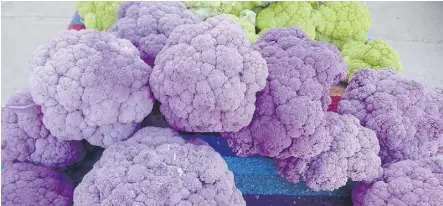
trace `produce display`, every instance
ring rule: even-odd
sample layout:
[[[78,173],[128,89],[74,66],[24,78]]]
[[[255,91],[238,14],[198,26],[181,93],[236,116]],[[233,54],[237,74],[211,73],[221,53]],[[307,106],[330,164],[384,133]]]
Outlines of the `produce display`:
[[[210,205],[219,206],[354,205],[358,206],[413,205],[441,206],[443,201],[443,161],[437,158],[443,153],[443,88],[431,88],[398,75],[402,70],[399,54],[381,38],[370,38],[368,31],[372,23],[368,7],[362,2],[203,1],[149,2],[77,2],[78,9],[67,30],[59,33],[50,41],[36,49],[29,59],[29,88],[13,93],[2,107],[2,206],[109,206],[113,205],[154,206],[178,205],[185,206]]]

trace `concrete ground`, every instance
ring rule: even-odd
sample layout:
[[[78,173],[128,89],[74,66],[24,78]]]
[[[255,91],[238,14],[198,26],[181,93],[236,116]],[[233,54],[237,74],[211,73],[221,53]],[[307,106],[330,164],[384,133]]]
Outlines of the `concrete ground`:
[[[407,77],[421,82],[430,86],[443,86],[443,25],[441,21],[443,17],[443,2],[367,2],[373,18],[372,27],[370,31],[370,36],[384,38],[399,52],[404,68],[403,75]],[[2,39],[1,54],[1,67],[2,73],[1,82],[1,101],[3,105],[14,90],[27,87],[27,61],[33,51],[40,45],[45,43],[56,35],[58,31],[66,29],[75,10],[75,2],[2,2],[1,17]]]

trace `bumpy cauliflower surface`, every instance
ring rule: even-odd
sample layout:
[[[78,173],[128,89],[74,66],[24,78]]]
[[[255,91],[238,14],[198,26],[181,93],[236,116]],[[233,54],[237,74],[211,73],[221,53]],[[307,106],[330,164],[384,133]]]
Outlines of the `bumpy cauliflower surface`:
[[[362,125],[375,131],[379,140],[381,149],[380,154],[383,163],[389,163],[407,159],[420,159],[429,157],[437,154],[443,147],[443,89],[428,89],[418,82],[396,75],[394,70],[384,68],[379,70],[367,69],[363,69],[356,72],[350,80],[338,106],[338,112],[342,114],[351,114],[355,116],[360,120]]]
[[[171,34],[164,49],[158,54],[150,81],[150,84],[155,97],[161,104],[160,109],[168,123],[177,130],[191,132],[210,132],[237,131],[249,124],[255,109],[255,94],[264,88],[268,74],[266,63],[260,53],[250,48],[250,44],[239,25],[230,20],[226,16],[220,15],[197,24],[177,27]]]
[[[35,104],[29,90],[28,89],[14,93],[9,99],[6,105],[2,106],[2,122],[1,120],[2,134],[1,142],[2,148],[2,162],[8,161],[13,162],[18,161],[23,162],[25,161],[52,167],[66,167],[82,159],[85,153],[81,141],[65,141],[59,140],[50,133],[43,124],[42,119],[42,113],[39,105]]]
[[[356,1],[342,2],[337,1],[333,2],[323,2],[319,7],[318,10],[321,16],[317,29],[317,34],[315,38],[318,40],[330,42],[341,49],[344,44],[351,41],[356,41],[363,44],[367,39],[367,34],[372,22],[368,7],[364,3]]]
[[[375,133],[371,130],[361,126],[358,119],[350,115],[340,115],[329,111],[326,115],[326,135],[331,136],[325,139],[331,139],[330,147],[319,155],[309,159],[292,158],[278,160],[278,170],[281,175],[292,182],[298,182],[301,177],[312,190],[332,190],[337,189],[345,185],[349,178],[355,181],[369,181],[374,179],[382,173],[381,160],[378,155],[380,147]]]
[[[227,165],[218,153],[208,146],[190,144],[169,129],[150,127],[145,127],[137,132],[134,136],[126,141],[112,145],[105,150],[101,158],[84,178],[74,192],[74,206],[123,205],[132,205],[136,206],[149,205],[181,205],[185,206],[202,205],[218,205],[235,206],[246,205],[239,190],[235,186],[233,173],[228,170]]]
[[[85,139],[94,145],[105,147],[119,140],[123,140],[132,135],[138,123],[151,112],[154,100],[148,85],[149,76],[152,69],[141,60],[138,51],[129,41],[117,38],[112,34],[90,30],[84,30],[78,31],[70,30],[61,32],[56,38],[39,48],[32,56],[30,62],[30,88],[34,101],[40,105],[43,113],[43,122],[53,135],[62,140],[78,140]]]
[[[355,187],[352,193],[352,199],[355,206],[414,206],[418,205],[435,206],[441,206],[443,202],[443,160],[436,158],[427,159],[414,161],[410,160],[406,160],[395,163],[384,169],[382,176],[372,183],[361,183]]]
[[[320,18],[317,11],[313,9],[310,3],[302,1],[281,1],[272,4],[263,10],[258,14],[256,22],[257,26],[260,30],[260,34],[264,33],[269,29],[279,27],[299,27],[305,33],[308,38],[314,39],[316,36],[316,28],[319,22]]]
[[[261,53],[265,59],[268,67],[269,73],[266,86],[262,91],[257,94],[256,111],[250,125],[237,132],[230,133],[228,132],[221,134],[227,139],[228,143],[237,155],[246,156],[258,153],[262,155],[281,158],[294,157],[309,158],[319,154],[329,147],[330,140],[325,139],[324,120],[324,113],[331,101],[329,94],[331,85],[343,79],[346,74],[346,65],[341,57],[340,53],[336,47],[326,42],[320,42],[309,39],[300,29],[293,27],[288,28],[274,28],[263,34],[252,47]]]
[[[343,46],[341,51],[343,57],[348,65],[348,74],[347,79],[352,78],[353,73],[360,69],[364,68],[381,69],[379,68],[389,67],[395,69],[398,73],[402,71],[399,54],[389,45],[381,39],[377,39],[366,42],[368,43],[363,43],[354,41],[347,43]]]
[[[1,173],[2,176],[1,181],[2,192],[1,201],[3,206],[68,206],[72,205],[72,200],[74,187],[70,181],[61,173],[48,167],[38,166],[28,163],[12,163],[4,165],[4,168]]]
[[[118,10],[118,21],[110,27],[109,31],[118,37],[130,40],[140,51],[141,58],[152,67],[157,55],[164,46],[173,29],[180,25],[196,23],[200,21],[199,17],[189,10],[187,10],[185,5],[180,2],[153,2],[122,2]]]
[[[76,3],[79,15],[81,16],[85,25],[87,29],[106,30],[117,20],[117,10],[120,4],[120,1],[102,1],[104,2],[96,1],[80,1]]]

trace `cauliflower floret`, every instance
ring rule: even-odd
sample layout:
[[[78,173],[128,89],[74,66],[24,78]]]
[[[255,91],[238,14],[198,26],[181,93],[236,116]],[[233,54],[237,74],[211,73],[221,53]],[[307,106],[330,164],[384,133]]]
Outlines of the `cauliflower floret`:
[[[420,83],[396,75],[393,69],[384,68],[379,70],[367,69],[363,69],[356,72],[350,80],[338,106],[338,112],[342,114],[350,114],[355,116],[360,120],[362,125],[375,131],[379,140],[381,150],[380,155],[384,164],[408,159],[421,159],[436,155],[443,147],[443,89],[427,89]]]
[[[277,161],[279,165],[278,170],[281,175],[292,182],[298,182],[301,177],[309,187],[315,190],[333,190],[345,185],[349,177],[354,181],[369,181],[374,179],[382,173],[381,160],[378,155],[380,147],[375,133],[369,129],[361,126],[358,119],[350,115],[340,115],[336,113],[328,112],[326,115],[326,135],[330,136],[332,142],[328,150],[310,159],[290,158]]]
[[[250,44],[239,25],[230,20],[224,15],[210,18],[198,24],[177,27],[171,34],[164,49],[158,54],[150,81],[150,84],[155,97],[161,104],[160,109],[165,118],[172,127],[180,131],[195,132],[210,132],[237,131],[249,124],[255,109],[255,96],[257,92],[264,88],[268,74],[266,63],[259,52],[249,48]]]
[[[302,1],[292,2],[294,1],[281,1],[272,4],[260,12],[257,17],[257,27],[261,30],[260,33],[261,34],[272,28],[281,27],[298,27],[303,30],[307,37],[314,39],[316,36],[316,28],[319,22],[320,17],[317,11],[313,9],[310,3]]]
[[[72,200],[74,187],[73,186],[62,173],[51,168],[42,166],[38,166],[28,163],[12,163],[4,165],[4,169],[2,171],[1,185],[2,189],[1,201],[3,206],[68,206],[72,205]]]
[[[353,189],[352,198],[354,206],[415,206],[419,205],[434,206],[441,206],[443,202],[443,160],[436,158],[431,158],[427,159],[414,161],[412,160],[406,160],[395,163],[384,169],[382,176],[372,183],[360,183]]]
[[[316,40],[327,41],[335,45],[340,49],[341,49],[344,44],[350,41],[356,41],[363,44],[367,39],[367,34],[372,22],[368,7],[364,3],[356,1],[348,2],[340,2],[338,1],[334,2],[324,2],[319,6],[318,11],[321,16],[321,20],[318,22]]]
[[[189,10],[187,10],[185,5],[180,2],[151,2],[122,2],[118,11],[118,21],[110,27],[109,31],[118,37],[130,40],[140,51],[140,56],[145,62],[151,66],[153,66],[156,57],[165,45],[166,41],[173,30],[179,25],[196,23],[200,21],[199,17]]]
[[[403,70],[400,62],[400,58],[397,52],[389,45],[381,39],[375,39],[377,40],[372,40],[366,43],[364,43],[353,41],[344,45],[341,51],[344,59],[348,65],[348,71],[347,79],[351,78],[354,73],[355,72],[360,69],[365,68],[379,69],[385,67],[389,67],[395,69],[399,73]]]
[[[100,159],[77,187],[74,192],[74,206],[125,205],[148,205],[152,206],[161,205],[181,205],[185,206],[202,205],[224,205],[235,206],[246,205],[241,193],[235,186],[233,175],[220,155],[207,145],[196,145],[187,143],[173,131],[169,129],[150,127],[145,127],[137,132],[134,136],[126,141],[115,144],[106,149]]]
[[[117,20],[117,10],[120,4],[120,1],[102,1],[104,2],[96,1],[80,1],[76,3],[79,15],[83,18],[84,25],[87,29],[106,30]]]
[[[274,28],[263,34],[252,47],[261,53],[265,59],[269,70],[269,75],[265,89],[257,94],[256,111],[250,125],[237,132],[231,133],[227,132],[222,134],[227,140],[231,148],[240,156],[247,156],[257,153],[267,156],[285,158],[290,156],[308,158],[317,155],[329,147],[330,141],[324,134],[324,113],[331,102],[329,94],[331,85],[343,79],[346,74],[346,66],[337,48],[327,42],[318,42],[307,38],[299,28],[291,27],[289,28]]]
[[[85,152],[81,141],[65,141],[59,140],[48,131],[42,121],[42,113],[39,105],[35,104],[29,90],[26,89],[22,91],[14,93],[9,99],[7,103],[2,109],[2,118],[1,122],[2,134],[1,142],[2,152],[2,162],[13,162],[17,161],[24,162],[30,162],[35,164],[39,164],[51,167],[66,167],[80,160],[84,157]]]
[[[61,32],[56,38],[38,49],[30,59],[30,88],[34,101],[40,105],[43,113],[43,122],[53,135],[62,140],[78,140],[85,139],[94,145],[105,147],[117,141],[126,139],[133,133],[137,126],[152,110],[154,100],[150,91],[148,84],[149,77],[152,69],[140,59],[138,50],[127,40],[117,38],[109,33],[90,30],[84,30],[78,31],[71,30]]]

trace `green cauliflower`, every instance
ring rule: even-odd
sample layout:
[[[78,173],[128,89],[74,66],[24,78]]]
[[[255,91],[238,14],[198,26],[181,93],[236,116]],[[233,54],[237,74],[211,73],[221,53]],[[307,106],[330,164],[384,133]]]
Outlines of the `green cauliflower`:
[[[399,74],[402,70],[399,54],[389,45],[381,39],[372,40],[366,43],[368,44],[357,42],[352,42],[346,43],[343,47],[341,52],[343,57],[345,61],[348,65],[348,72],[347,79],[351,78],[354,73],[355,72],[363,68],[370,68],[377,69],[385,67],[390,67],[395,69]]]
[[[243,11],[253,11],[256,15],[263,9],[274,2],[272,1],[182,1],[186,6],[192,10],[203,20],[207,18],[221,14],[231,14],[240,17]]]
[[[221,12],[227,14],[232,14],[236,16],[239,16],[242,11],[245,10],[251,10],[255,12],[256,13],[258,13],[258,11],[272,3],[272,1],[222,1],[221,4]]]
[[[203,20],[216,15],[223,14],[227,16],[232,20],[238,23],[242,28],[245,34],[252,44],[260,37],[256,33],[255,28],[256,18],[256,14],[251,10],[246,9],[241,11],[236,15],[228,13],[223,13],[223,12],[220,6],[223,4],[233,4],[233,2],[229,2],[211,1],[184,1],[183,3],[189,8]],[[265,5],[258,3],[253,3],[249,2],[248,5]],[[235,5],[241,5],[240,3]]]
[[[220,10],[221,2],[219,1],[183,1],[184,4],[203,20],[207,19],[207,18],[221,14],[221,8]]]
[[[77,4],[78,13],[82,18],[86,28],[91,29],[100,30],[98,31],[106,30],[114,23],[116,22],[117,18],[117,11],[120,5],[120,1],[78,1]]]
[[[318,10],[321,16],[317,30],[316,40],[327,41],[335,45],[340,49],[346,42],[353,41],[364,43],[367,39],[367,34],[372,22],[368,7],[361,2],[325,2],[319,5]]]
[[[236,22],[241,26],[243,31],[252,44],[259,38],[259,35],[256,34],[255,27],[255,23],[254,25],[252,21],[256,22],[255,21],[255,17],[250,17],[255,15],[255,13],[249,10],[244,10],[240,18],[234,15],[230,14],[223,14],[229,17],[228,18]]]
[[[308,1],[308,3],[313,7],[311,8],[317,9],[319,7],[320,3],[319,1]]]
[[[258,14],[256,22],[257,26],[260,30],[260,34],[264,33],[269,29],[277,27],[292,27],[290,26],[298,27],[303,30],[307,37],[314,39],[316,36],[316,28],[320,20],[320,16],[318,12],[311,7],[311,3],[302,1],[303,2],[293,2],[281,1],[272,4],[263,10]]]

